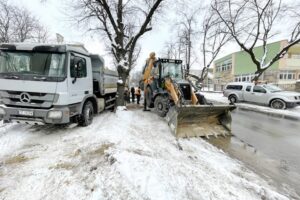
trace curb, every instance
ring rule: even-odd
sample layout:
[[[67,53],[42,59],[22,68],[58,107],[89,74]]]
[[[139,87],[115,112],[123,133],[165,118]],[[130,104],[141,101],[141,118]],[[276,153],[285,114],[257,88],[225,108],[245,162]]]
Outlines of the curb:
[[[286,113],[278,113],[266,110],[262,110],[258,108],[248,107],[249,106],[234,104],[236,105],[238,109],[251,111],[261,113],[266,114],[273,117],[282,118],[290,120],[300,120],[300,116],[295,115]]]
[[[279,113],[275,111],[271,110],[266,110],[269,108],[267,107],[260,106],[262,107],[262,109],[258,107],[252,107],[253,104],[245,105],[237,103],[237,104],[234,105],[238,108],[236,109],[238,109],[250,111],[266,114],[273,117],[282,118],[290,120],[300,120],[300,112],[299,115],[290,113]],[[210,101],[217,104],[224,104],[224,102],[216,101],[217,100],[213,100],[207,99]]]

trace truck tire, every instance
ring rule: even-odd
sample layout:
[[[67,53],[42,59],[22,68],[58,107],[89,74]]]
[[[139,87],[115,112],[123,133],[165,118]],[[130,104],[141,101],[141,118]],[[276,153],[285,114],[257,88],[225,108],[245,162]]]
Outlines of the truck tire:
[[[270,106],[271,108],[278,109],[286,109],[286,102],[281,99],[275,99],[271,101]]]
[[[168,111],[168,99],[165,97],[161,96],[157,96],[155,99],[154,103],[154,107],[155,111],[159,116],[164,117],[165,117]]]
[[[81,126],[85,127],[91,124],[92,123],[94,114],[94,110],[92,102],[88,101],[84,104],[83,108],[82,113],[79,118],[78,122],[79,126]]]
[[[231,103],[237,103],[238,101],[238,99],[236,95],[233,94],[229,96],[228,99],[230,102]]]

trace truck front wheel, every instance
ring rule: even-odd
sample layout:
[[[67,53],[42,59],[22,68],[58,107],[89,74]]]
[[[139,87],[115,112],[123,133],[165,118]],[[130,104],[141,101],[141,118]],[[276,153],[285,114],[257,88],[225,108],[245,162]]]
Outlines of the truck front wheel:
[[[94,113],[94,109],[92,103],[89,101],[85,103],[83,107],[82,113],[79,118],[78,123],[81,126],[85,127],[91,124],[93,120]]]
[[[271,108],[278,109],[286,109],[286,102],[282,101],[284,100],[279,99],[275,99],[271,101],[270,106]]]

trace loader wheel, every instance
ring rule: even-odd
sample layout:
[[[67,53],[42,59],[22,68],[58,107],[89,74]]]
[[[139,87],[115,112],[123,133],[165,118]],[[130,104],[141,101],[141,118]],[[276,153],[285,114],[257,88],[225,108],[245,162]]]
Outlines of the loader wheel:
[[[94,113],[94,109],[92,103],[89,101],[85,103],[83,109],[81,116],[79,117],[78,124],[81,126],[85,127],[91,124],[93,120]]]
[[[159,116],[164,117],[165,117],[168,111],[168,107],[167,105],[168,99],[162,96],[157,96],[154,102],[154,105],[155,111]]]
[[[151,87],[148,86],[145,91],[144,94],[145,94],[145,98],[147,107],[152,108],[154,107],[154,105],[152,101],[153,93]]]

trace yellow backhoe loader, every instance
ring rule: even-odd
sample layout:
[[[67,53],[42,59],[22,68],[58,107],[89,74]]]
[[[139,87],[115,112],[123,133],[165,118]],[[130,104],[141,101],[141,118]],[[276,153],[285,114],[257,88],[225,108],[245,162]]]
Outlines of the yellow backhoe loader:
[[[231,128],[231,116],[230,112],[236,107],[233,105],[229,105],[225,104],[215,105],[206,101],[205,97],[198,92],[199,87],[190,79],[198,77],[193,75],[184,75],[181,60],[167,59],[156,59],[155,53],[151,53],[149,58],[147,60],[143,72],[143,79],[141,82],[141,87],[144,91],[145,100],[144,105],[144,109],[153,108],[159,116],[166,117],[171,130],[177,138],[184,137],[195,137],[204,136],[208,138],[211,135],[216,136],[230,134]]]

